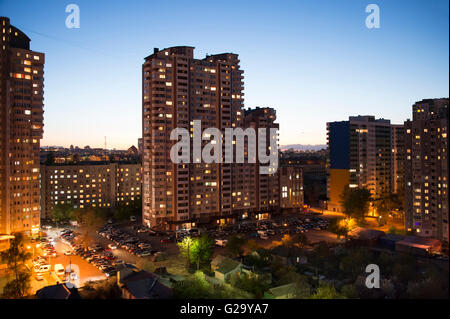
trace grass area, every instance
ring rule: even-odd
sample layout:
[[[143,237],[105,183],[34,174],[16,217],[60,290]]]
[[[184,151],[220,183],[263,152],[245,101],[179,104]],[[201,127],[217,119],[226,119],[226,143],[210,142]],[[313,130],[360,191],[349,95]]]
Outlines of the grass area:
[[[153,272],[158,268],[165,267],[168,273],[176,275],[188,276],[189,274],[186,268],[186,259],[178,254],[174,255],[168,255],[167,260],[155,262],[152,262],[147,260],[137,264],[138,267],[144,269],[148,271]]]

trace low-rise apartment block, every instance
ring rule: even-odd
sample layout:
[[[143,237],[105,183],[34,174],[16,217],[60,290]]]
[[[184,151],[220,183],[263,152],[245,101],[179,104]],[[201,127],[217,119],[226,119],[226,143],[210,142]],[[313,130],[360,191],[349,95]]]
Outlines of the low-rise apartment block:
[[[141,194],[141,164],[105,163],[87,163],[89,164],[69,165],[41,165],[41,219],[51,218],[52,209],[58,204],[72,204],[74,208],[97,207],[105,208],[114,207],[119,203],[128,203],[137,199],[140,200]]]

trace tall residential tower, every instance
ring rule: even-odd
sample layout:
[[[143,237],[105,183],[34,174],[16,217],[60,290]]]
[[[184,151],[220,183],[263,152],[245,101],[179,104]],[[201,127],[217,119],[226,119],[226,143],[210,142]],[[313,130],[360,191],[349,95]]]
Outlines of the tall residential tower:
[[[180,46],[161,50],[155,49],[153,54],[147,57],[143,65],[143,152],[142,156],[143,174],[143,223],[152,227],[169,228],[173,229],[195,227],[197,223],[209,223],[224,224],[251,217],[264,218],[279,208],[279,200],[278,171],[268,168],[269,174],[260,174],[260,166],[257,154],[250,160],[249,147],[255,147],[260,144],[266,145],[266,154],[278,154],[278,150],[269,146],[270,129],[277,129],[275,110],[270,108],[258,108],[251,110],[244,110],[243,105],[243,72],[240,68],[238,54],[226,53],[207,56],[203,59],[194,59],[194,47]],[[259,136],[250,142],[247,135],[242,151],[245,159],[244,163],[222,161],[207,163],[193,150],[196,138],[203,134],[205,128],[217,128],[225,138],[225,129],[260,129],[266,132],[266,140],[259,140]],[[172,129],[181,128],[187,130],[190,139],[189,162],[173,163],[170,157],[171,147],[179,141],[170,139]],[[239,142],[234,134],[234,139],[231,144],[222,139],[222,154],[230,150],[235,158]],[[198,143],[202,148],[211,142],[207,139]],[[201,120],[201,131],[196,131],[196,122]]]
[[[191,158],[191,164],[176,164],[170,160],[170,149],[175,142],[170,139],[171,131],[176,128],[186,128],[193,138],[193,120],[201,120],[202,128],[213,127],[223,130],[229,127],[239,127],[243,121],[243,77],[237,54],[227,53],[208,56],[203,59],[194,59],[194,47],[180,46],[161,50],[155,49],[153,54],[147,57],[143,66],[143,154],[142,158],[143,170],[143,223],[156,227],[171,228],[182,225],[189,226],[198,221],[216,218],[225,220],[232,216],[232,164],[213,163],[209,164],[202,162],[200,158]]]
[[[22,31],[10,24],[10,20],[5,17],[0,17],[0,122],[0,234],[10,234],[16,232],[35,233],[39,231],[40,223],[40,181],[39,162],[40,140],[43,136],[43,106],[44,54],[36,52],[30,50],[30,40]]]
[[[405,167],[405,184],[406,188],[405,203],[406,229],[415,231],[417,235],[436,238],[448,242],[449,238],[449,231],[448,220],[449,216],[448,195],[448,180],[449,176],[448,165],[448,115],[449,98],[441,99],[427,99],[415,103],[412,108],[413,118],[405,122],[405,146],[406,150]]]
[[[345,186],[352,188],[358,188],[365,187],[370,191],[374,199],[379,198],[391,192],[392,156],[391,131],[391,125],[389,120],[381,119],[377,119],[373,116],[358,116],[354,117],[350,117],[349,121],[335,122],[327,123],[328,137],[328,143],[330,152],[329,163],[328,192],[330,210],[342,212],[342,207],[340,201],[340,196]]]

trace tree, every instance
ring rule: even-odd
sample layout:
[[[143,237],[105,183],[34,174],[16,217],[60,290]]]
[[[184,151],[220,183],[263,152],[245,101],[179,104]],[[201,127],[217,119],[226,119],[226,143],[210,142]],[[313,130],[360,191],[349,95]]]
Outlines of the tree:
[[[328,230],[332,233],[336,234],[338,239],[342,236],[347,236],[348,232],[348,229],[344,226],[341,224],[341,220],[338,218],[333,218],[330,222]]]
[[[260,247],[256,242],[255,240],[251,239],[247,241],[247,245],[246,246],[249,252],[250,251],[251,253],[257,251]]]
[[[93,281],[88,282],[79,290],[80,296],[81,294],[82,299],[121,299],[122,295],[121,289],[117,286],[117,281],[112,278],[106,280],[93,282]]]
[[[69,203],[64,203],[66,204],[58,204],[54,206],[51,213],[53,221],[58,222],[65,222],[71,220],[74,210],[73,206]]]
[[[347,298],[350,299],[359,299],[359,295],[357,290],[355,286],[351,284],[347,284],[347,285],[342,286],[341,290],[341,294]]]
[[[335,287],[329,284],[323,283],[321,283],[314,294],[311,297],[311,299],[346,299],[346,297],[340,294],[336,291]]]
[[[255,295],[256,298],[261,298],[264,296],[264,292],[270,287],[266,280],[262,279],[257,276],[250,276],[246,273],[242,272],[243,273],[232,275],[230,281],[231,285],[238,288],[251,293]]]
[[[299,233],[295,235],[294,235],[292,239],[292,243],[300,248],[302,248],[308,245],[308,240],[307,236],[303,233]]]
[[[234,257],[237,256],[241,256],[244,252],[245,239],[239,236],[235,235],[230,238],[229,239],[225,247],[230,254]]]
[[[274,270],[274,274],[277,278],[277,285],[281,286],[282,285],[291,284],[291,283],[295,284],[295,298],[306,298],[310,296],[310,290],[311,288],[308,282],[307,277],[296,272],[294,267],[280,267]]]
[[[369,190],[365,188],[351,188],[347,185],[344,189],[341,195],[341,203],[344,209],[344,213],[349,217],[353,217],[363,221],[365,215],[368,213],[369,205],[371,199],[371,195]]]
[[[365,272],[366,266],[372,262],[373,258],[373,254],[368,250],[364,248],[358,248],[348,252],[348,254],[342,258],[338,268],[342,271],[343,275],[347,275],[355,278],[359,275]]]
[[[181,256],[182,255],[185,259],[186,257],[187,265],[188,270],[190,267],[191,258],[190,255],[191,247],[193,243],[193,241],[191,237],[187,236],[188,237],[183,238],[183,240],[177,244],[179,248]]]
[[[81,234],[80,237],[81,244],[87,249],[89,244],[93,243],[97,229],[105,222],[104,218],[99,214],[99,211],[92,208],[87,208],[85,209],[78,209],[74,211],[73,215],[73,219],[75,219],[80,225]]]
[[[449,293],[449,272],[448,268],[444,269],[435,266],[431,266],[433,267],[428,268],[423,275],[423,279],[419,280],[409,281],[407,288],[407,294],[409,298],[418,299],[448,299]]]
[[[213,251],[212,252],[213,241],[211,238],[206,235],[202,235],[201,237],[197,238],[194,240],[192,245],[191,246],[190,256],[192,261],[196,262],[197,266],[197,270],[201,269],[200,268],[200,264],[202,263],[206,263],[210,261]]]
[[[136,197],[136,199],[128,203],[128,205],[122,202],[119,203],[116,208],[114,212],[114,218],[118,220],[129,220],[131,216],[140,214],[142,210],[142,202],[140,197]]]
[[[54,154],[51,152],[47,154],[46,157],[46,165],[52,165],[54,162]]]
[[[211,284],[206,278],[203,272],[197,271],[191,276],[182,282],[177,282],[173,287],[176,298],[185,299],[224,299],[247,298],[247,299],[252,297],[249,294],[240,290],[235,289],[229,286],[222,285],[218,284]]]
[[[211,291],[209,282],[206,280],[205,275],[200,271],[196,271],[193,276],[185,280],[181,283],[176,283],[174,287],[174,292],[176,297],[183,299],[192,298],[197,299],[195,298],[204,299],[211,298]]]
[[[128,220],[129,220],[133,213],[131,208],[127,206],[122,205],[117,207],[116,208],[114,212],[114,218],[119,221]]]
[[[286,247],[291,247],[293,243],[292,241],[292,237],[289,234],[285,234],[281,239],[281,244]]]
[[[398,212],[403,210],[403,196],[395,193],[384,193],[379,198],[374,201],[374,205],[376,209],[378,215],[381,216],[380,223],[385,224],[388,219],[388,217],[392,217],[395,213],[395,215],[401,214]]]
[[[411,281],[415,279],[417,276],[416,277],[417,272],[414,266],[414,262],[410,263],[396,263],[393,267],[392,271],[393,275],[396,279],[402,283],[406,284]]]
[[[388,229],[387,234],[398,234],[399,232],[395,226],[392,226]]]
[[[12,280],[8,282],[4,288],[3,295],[4,298],[21,298],[26,295],[30,287],[30,279],[31,275],[24,264],[31,258],[31,254],[24,249],[23,242],[23,235],[19,233],[14,235],[14,238],[11,240],[9,249],[0,253],[0,258],[2,262],[7,264],[8,272]]]

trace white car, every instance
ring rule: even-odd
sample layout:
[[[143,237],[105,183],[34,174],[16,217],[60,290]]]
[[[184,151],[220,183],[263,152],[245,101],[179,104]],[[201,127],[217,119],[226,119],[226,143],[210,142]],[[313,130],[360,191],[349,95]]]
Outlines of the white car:
[[[64,250],[64,255],[68,256],[72,255],[72,252],[68,250],[66,250],[65,252]]]
[[[37,281],[40,281],[44,279],[43,273],[36,273],[35,277]]]
[[[65,275],[65,267],[61,264],[55,264],[54,266],[54,270],[56,274],[56,275],[60,277]]]
[[[109,244],[108,247],[112,250],[118,249],[117,248],[117,246],[113,244]]]
[[[43,265],[35,266],[34,271],[37,273],[47,272],[50,271],[51,267],[51,265],[47,264]]]

